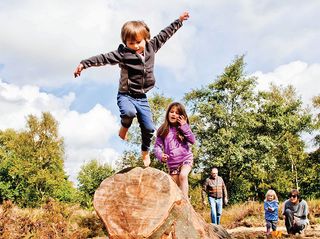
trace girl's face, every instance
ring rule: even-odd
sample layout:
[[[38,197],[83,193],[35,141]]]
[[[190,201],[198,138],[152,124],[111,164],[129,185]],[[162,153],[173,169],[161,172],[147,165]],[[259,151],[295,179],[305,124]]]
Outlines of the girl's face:
[[[171,107],[171,108],[168,115],[168,120],[170,124],[177,124],[178,120],[178,119],[180,116],[179,111],[178,113],[178,108],[175,106]]]
[[[135,51],[135,52],[139,54],[143,53],[145,48],[146,42],[142,35],[137,35],[135,39],[127,40],[126,42],[126,46],[131,49]]]
[[[267,201],[271,201],[275,199],[274,195],[270,194],[268,194],[267,197]]]

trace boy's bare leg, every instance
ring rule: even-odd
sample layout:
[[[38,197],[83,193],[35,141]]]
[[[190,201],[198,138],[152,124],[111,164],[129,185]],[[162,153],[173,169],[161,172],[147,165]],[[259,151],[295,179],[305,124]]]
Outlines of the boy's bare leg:
[[[149,153],[148,151],[142,151],[142,159],[145,167],[148,167],[150,164],[151,163]]]
[[[128,140],[128,134],[127,136],[128,130],[130,128],[126,128],[122,126],[121,127],[119,131],[119,137],[124,140]]]

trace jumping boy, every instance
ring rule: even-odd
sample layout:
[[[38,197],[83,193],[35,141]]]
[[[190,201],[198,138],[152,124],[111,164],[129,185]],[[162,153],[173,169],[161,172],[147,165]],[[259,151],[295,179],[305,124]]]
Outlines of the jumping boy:
[[[170,37],[182,26],[182,22],[189,18],[189,12],[184,12],[180,17],[163,30],[157,35],[150,39],[150,34],[149,27],[142,21],[129,21],[124,24],[121,31],[121,36],[123,44],[120,44],[117,50],[107,53],[98,55],[81,61],[73,73],[75,77],[80,76],[82,70],[94,66],[113,65],[117,64],[121,68],[117,100],[117,104],[120,110],[121,126],[119,132],[120,139],[127,140],[127,132],[132,123],[134,117],[137,117],[141,131],[142,140],[141,151],[143,161],[145,166],[149,166],[150,162],[149,151],[151,141],[155,128],[152,118],[151,110],[148,101],[146,93],[154,87],[155,83],[155,78],[153,73],[154,67],[155,54]]]

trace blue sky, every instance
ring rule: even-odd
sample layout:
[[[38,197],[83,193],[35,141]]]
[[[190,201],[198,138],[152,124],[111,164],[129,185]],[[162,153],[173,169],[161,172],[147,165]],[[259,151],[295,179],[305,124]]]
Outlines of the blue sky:
[[[285,86],[292,84],[302,98],[305,104],[309,104],[312,96],[319,94],[320,84],[320,52],[319,48],[320,36],[318,16],[320,1],[316,0],[301,1],[297,0],[283,1],[273,0],[265,1],[243,0],[189,0],[173,1],[166,0],[156,1],[138,0],[134,1],[122,0],[93,0],[89,1],[77,0],[64,1],[34,0],[1,0],[0,5],[0,129],[14,128],[18,130],[24,128],[26,115],[31,114],[40,115],[42,111],[50,111],[58,121],[60,133],[65,139],[66,154],[65,167],[73,182],[81,165],[86,161],[95,158],[113,165],[121,153],[127,146],[117,136],[120,121],[116,100],[118,84],[119,70],[118,66],[107,66],[85,70],[80,78],[74,79],[73,72],[80,60],[98,54],[115,50],[120,43],[120,30],[124,22],[131,20],[144,20],[151,29],[151,35],[155,35],[174,20],[184,11],[189,11],[190,17],[183,26],[163,47],[156,56],[156,87],[149,94],[160,93],[167,97],[171,97],[178,101],[191,89],[198,88],[212,82],[237,55],[245,54],[246,72],[259,77],[259,89],[267,89],[270,82]]]

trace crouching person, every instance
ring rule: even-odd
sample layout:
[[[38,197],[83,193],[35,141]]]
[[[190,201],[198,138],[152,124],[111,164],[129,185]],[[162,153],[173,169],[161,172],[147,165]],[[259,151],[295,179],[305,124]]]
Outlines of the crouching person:
[[[287,233],[290,234],[294,235],[297,233],[301,234],[309,223],[307,216],[308,216],[308,206],[305,200],[301,199],[301,195],[297,189],[293,189],[289,194],[289,199],[288,199],[284,202],[283,209],[283,213],[285,221],[285,225],[287,230]]]

